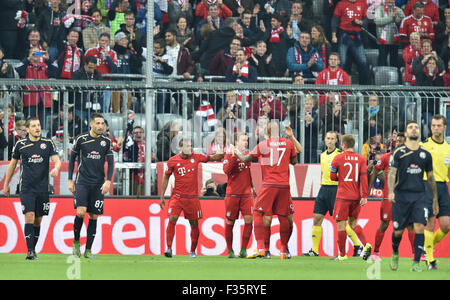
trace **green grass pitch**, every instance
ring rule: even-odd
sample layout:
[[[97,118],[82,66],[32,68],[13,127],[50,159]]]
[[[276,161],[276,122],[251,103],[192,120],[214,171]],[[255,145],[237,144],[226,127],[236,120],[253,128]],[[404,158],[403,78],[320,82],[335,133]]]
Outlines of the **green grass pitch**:
[[[389,263],[390,258],[384,258],[382,262],[364,261],[360,258],[351,258],[343,262],[333,261],[328,257],[294,257],[289,260],[281,260],[275,255],[269,260],[260,258],[256,259],[230,259],[225,256],[199,256],[193,259],[183,255],[167,258],[163,256],[145,255],[140,256],[122,255],[97,255],[95,259],[88,260],[83,257],[76,261],[72,255],[56,254],[38,254],[40,260],[34,261],[25,261],[25,254],[0,254],[0,280],[20,279],[52,279],[61,280],[70,279],[93,280],[101,279],[124,280],[132,279],[147,280],[252,280],[319,280],[323,279],[338,280],[365,280],[369,279],[396,280],[450,279],[450,258],[438,258],[438,270],[426,271],[425,262],[420,262],[424,271],[420,273],[411,272],[411,258],[400,258],[399,270],[395,271],[390,270]]]

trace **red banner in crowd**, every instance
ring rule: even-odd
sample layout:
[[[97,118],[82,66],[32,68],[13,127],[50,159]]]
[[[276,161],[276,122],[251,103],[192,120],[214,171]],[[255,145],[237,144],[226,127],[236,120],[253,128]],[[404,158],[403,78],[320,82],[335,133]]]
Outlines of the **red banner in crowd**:
[[[104,215],[98,216],[97,233],[92,249],[93,253],[108,254],[163,254],[166,248],[165,239],[165,229],[168,223],[167,211],[160,211],[159,200],[147,199],[107,198],[104,204]],[[68,254],[72,252],[74,211],[72,198],[52,198],[50,214],[42,219],[40,238],[35,250],[42,253],[61,253]],[[227,253],[225,237],[225,209],[223,200],[201,200],[203,216],[199,223],[201,233],[197,250],[198,255],[223,255]],[[24,221],[19,198],[2,198],[0,208],[0,253],[26,253],[26,246],[23,232]],[[312,247],[311,233],[314,201],[294,201],[295,208],[293,233],[289,242],[290,251],[294,255],[299,255]],[[367,239],[373,246],[376,232],[379,225],[379,201],[370,201],[362,208],[359,223],[364,230]],[[337,256],[337,232],[334,220],[327,215],[323,223],[322,241],[320,245],[320,255]],[[173,248],[175,254],[187,254],[190,248],[190,229],[188,221],[180,217],[177,224]],[[271,252],[275,255],[279,254],[280,239],[278,219],[274,218],[272,227],[271,244]],[[450,238],[446,237],[436,248],[435,257],[450,257]],[[244,220],[240,219],[236,221],[234,232],[234,250],[239,252]],[[381,249],[381,256],[391,256],[391,245],[392,225],[386,232]],[[411,246],[406,232],[399,248],[401,256],[411,256]],[[86,240],[87,216],[81,232],[81,243],[83,251]],[[254,238],[249,242],[249,250],[257,247]],[[347,246],[351,250],[352,246],[348,241]],[[349,255],[354,252],[349,250]]]

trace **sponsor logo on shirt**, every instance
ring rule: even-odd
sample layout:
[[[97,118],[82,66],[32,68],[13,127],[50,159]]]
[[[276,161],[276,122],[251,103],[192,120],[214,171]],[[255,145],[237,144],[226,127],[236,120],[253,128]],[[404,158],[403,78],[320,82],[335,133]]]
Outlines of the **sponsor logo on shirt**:
[[[33,154],[32,156],[28,158],[28,163],[42,163],[44,159],[39,155],[37,154]]]
[[[101,156],[99,152],[95,151],[91,151],[91,152],[87,154],[87,158],[89,159],[100,160],[101,158]]]

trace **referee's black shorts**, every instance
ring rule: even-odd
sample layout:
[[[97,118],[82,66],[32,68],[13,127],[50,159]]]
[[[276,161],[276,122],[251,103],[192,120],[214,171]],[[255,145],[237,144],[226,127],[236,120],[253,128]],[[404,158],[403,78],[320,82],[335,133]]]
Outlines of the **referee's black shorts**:
[[[446,216],[450,216],[450,198],[449,193],[448,186],[446,182],[436,182],[437,188],[438,197],[439,211],[438,215],[435,217]],[[434,216],[432,206],[432,201],[433,201],[431,192],[429,189],[428,184],[425,180],[424,182],[424,186],[427,194],[425,200],[426,202],[425,206],[430,212],[429,218],[430,217]]]
[[[337,191],[337,185],[322,185],[316,198],[313,213],[316,214],[326,215],[327,211],[328,212],[331,217],[333,214],[334,207]]]

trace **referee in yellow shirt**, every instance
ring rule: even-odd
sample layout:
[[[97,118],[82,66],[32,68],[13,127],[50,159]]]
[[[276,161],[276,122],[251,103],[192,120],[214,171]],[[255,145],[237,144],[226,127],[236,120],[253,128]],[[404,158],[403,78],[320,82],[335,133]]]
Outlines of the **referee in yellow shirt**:
[[[432,137],[429,137],[421,146],[431,153],[433,162],[433,173],[436,180],[438,196],[439,212],[436,217],[433,214],[431,196],[426,199],[429,216],[427,224],[424,231],[425,237],[425,249],[427,256],[427,264],[429,270],[437,269],[436,260],[433,255],[434,248],[446,235],[450,228],[450,200],[447,182],[449,182],[450,164],[450,146],[444,138],[447,126],[447,120],[445,116],[441,115],[436,115],[432,117],[431,124]],[[438,216],[440,228],[433,234],[436,222]]]
[[[331,171],[330,167],[334,157],[343,152],[336,147],[338,140],[338,134],[334,131],[330,131],[326,133],[325,140],[325,144],[327,148],[320,156],[321,169],[322,173],[321,182],[321,187],[315,202],[313,213],[312,243],[313,245],[309,252],[303,254],[303,256],[319,256],[319,246],[322,235],[322,223],[327,211],[331,217],[333,214],[334,206],[337,190],[337,186],[338,182],[331,180],[330,175]],[[354,244],[355,248],[354,256],[359,256],[363,250],[353,229],[347,224],[346,228],[347,234],[351,239]]]

